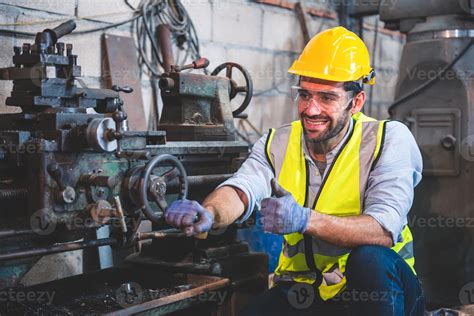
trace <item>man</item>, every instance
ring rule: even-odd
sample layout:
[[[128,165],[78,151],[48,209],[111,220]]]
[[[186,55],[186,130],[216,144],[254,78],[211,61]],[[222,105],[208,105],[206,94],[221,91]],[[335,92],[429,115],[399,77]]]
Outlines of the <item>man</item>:
[[[365,116],[360,112],[366,99],[361,83],[374,84],[375,74],[371,66],[367,48],[359,37],[341,26],[319,33],[307,45],[298,60],[294,62],[289,72],[300,76],[299,85],[291,89],[301,120],[270,131],[255,144],[249,157],[234,176],[222,184],[204,200],[202,206],[194,201],[176,201],[167,210],[166,219],[169,224],[183,229],[190,235],[247,220],[255,206],[260,209],[263,227],[266,232],[285,235],[278,266],[275,271],[275,286],[254,300],[241,313],[245,315],[287,315],[291,314],[332,315],[338,314],[367,315],[423,315],[424,301],[420,284],[414,272],[413,239],[407,224],[407,214],[413,201],[413,188],[421,181],[422,158],[411,132],[402,123],[379,121]]]

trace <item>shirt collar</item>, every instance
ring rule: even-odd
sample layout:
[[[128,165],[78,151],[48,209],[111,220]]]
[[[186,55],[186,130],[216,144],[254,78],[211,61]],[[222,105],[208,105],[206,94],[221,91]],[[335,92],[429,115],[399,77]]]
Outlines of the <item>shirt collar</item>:
[[[336,147],[326,154],[326,159],[328,162],[333,160],[335,156],[336,156],[343,144],[344,144],[351,133],[353,129],[354,122],[351,118],[349,127],[344,136],[341,140],[337,145]],[[304,138],[304,134],[302,132],[302,136],[303,150],[305,159],[310,161],[312,162],[313,160],[309,154],[309,149],[308,151],[307,145]]]

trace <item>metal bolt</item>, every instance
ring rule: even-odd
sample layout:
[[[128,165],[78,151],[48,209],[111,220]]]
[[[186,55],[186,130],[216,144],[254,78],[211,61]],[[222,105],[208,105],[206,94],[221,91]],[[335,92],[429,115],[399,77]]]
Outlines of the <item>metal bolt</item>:
[[[72,55],[72,53],[73,45],[69,43],[67,44],[66,45],[66,55],[68,56]]]

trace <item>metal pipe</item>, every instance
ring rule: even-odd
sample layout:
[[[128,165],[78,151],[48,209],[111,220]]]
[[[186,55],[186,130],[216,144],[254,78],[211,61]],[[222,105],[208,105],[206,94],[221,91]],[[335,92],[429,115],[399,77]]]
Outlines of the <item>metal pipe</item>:
[[[105,239],[100,239],[88,241],[75,242],[63,244],[59,244],[45,247],[18,251],[8,253],[4,253],[0,254],[0,261],[28,258],[28,257],[41,256],[58,253],[90,248],[112,245],[116,244],[117,240],[114,238],[103,238]]]
[[[188,184],[189,188],[193,187],[212,186],[216,186],[233,176],[233,174],[220,174],[216,175],[205,175],[187,176]],[[172,180],[167,186],[167,190],[171,190],[173,191],[178,189],[179,185],[178,180]]]
[[[0,230],[0,238],[4,238],[23,235],[28,235],[36,233],[33,230],[29,229],[10,229],[8,230]]]
[[[186,237],[186,234],[181,231],[172,232],[158,231],[153,231],[151,232],[139,232],[137,236],[138,240],[157,239],[171,237]]]
[[[163,58],[163,64],[165,72],[171,72],[171,66],[176,64],[173,55],[171,39],[171,33],[168,25],[164,24],[160,24],[157,28],[157,32],[158,42],[161,49],[161,53]]]

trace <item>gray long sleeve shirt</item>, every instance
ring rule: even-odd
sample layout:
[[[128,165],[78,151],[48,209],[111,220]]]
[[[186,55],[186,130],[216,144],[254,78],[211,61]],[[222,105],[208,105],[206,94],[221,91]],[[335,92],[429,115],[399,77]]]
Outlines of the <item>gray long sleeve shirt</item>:
[[[412,134],[404,124],[396,121],[387,122],[384,144],[381,155],[374,169],[370,174],[364,198],[364,206],[363,213],[372,217],[385,229],[391,234],[394,243],[402,240],[401,233],[407,222],[407,215],[413,202],[414,188],[421,180],[422,164],[422,158],[418,147]],[[236,187],[245,193],[249,202],[248,208],[237,222],[242,222],[248,219],[255,207],[259,209],[262,200],[271,196],[271,190],[270,181],[274,176],[272,169],[265,156],[265,145],[268,134],[264,134],[255,144],[248,158],[237,172],[229,179],[223,183],[219,187],[226,185]],[[305,158],[309,163],[310,180],[308,201],[314,201],[322,181],[339,150],[353,128],[352,119],[351,124],[345,136],[337,146],[326,155],[327,166],[317,166],[308,154],[308,148],[304,148]],[[325,169],[322,175],[319,169]]]

